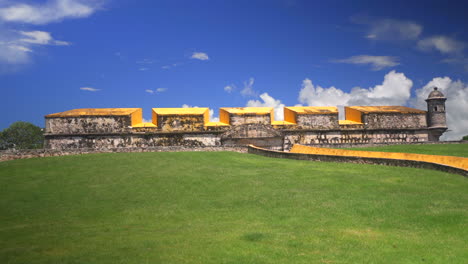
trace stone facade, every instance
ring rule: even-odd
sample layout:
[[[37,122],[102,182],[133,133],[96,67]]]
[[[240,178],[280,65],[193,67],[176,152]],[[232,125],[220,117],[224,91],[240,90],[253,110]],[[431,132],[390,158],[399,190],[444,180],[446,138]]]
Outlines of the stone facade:
[[[77,109],[46,116],[46,149],[111,148],[141,148],[167,146],[200,147],[239,146],[251,144],[266,148],[278,150],[287,150],[294,144],[318,145],[365,144],[390,143],[403,143],[437,141],[440,135],[447,129],[445,123],[445,98],[438,93],[436,98],[428,98],[428,104],[432,110],[426,111],[400,106],[355,106],[345,107],[346,120],[339,120],[337,107],[284,107],[285,121],[274,121],[273,108],[266,107],[220,108],[220,122],[209,122],[209,108],[154,108],[152,123],[142,123],[141,109],[136,108],[120,109]]]

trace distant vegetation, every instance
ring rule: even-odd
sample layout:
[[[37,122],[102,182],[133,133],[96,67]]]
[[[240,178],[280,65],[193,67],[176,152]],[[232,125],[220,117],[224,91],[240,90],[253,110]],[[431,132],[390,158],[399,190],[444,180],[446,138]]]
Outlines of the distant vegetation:
[[[222,152],[184,152],[180,153],[110,153],[31,159],[0,162],[0,186],[4,187],[0,193],[0,263],[272,263],[467,263],[468,230],[465,223],[468,218],[468,180],[461,176],[430,170],[372,165],[346,164],[275,159],[245,154]]]
[[[0,149],[12,149],[10,148],[19,149],[33,149],[42,148],[44,139],[43,130],[39,127],[27,122],[23,122],[19,121],[12,124],[7,128],[0,132]]]
[[[468,140],[468,135],[464,136],[463,136],[462,140]]]
[[[435,155],[457,156],[460,157],[468,157],[468,144],[425,144],[421,145],[394,145],[373,147],[357,148],[351,148],[349,149],[360,150],[379,151],[386,152],[394,152],[413,153]]]

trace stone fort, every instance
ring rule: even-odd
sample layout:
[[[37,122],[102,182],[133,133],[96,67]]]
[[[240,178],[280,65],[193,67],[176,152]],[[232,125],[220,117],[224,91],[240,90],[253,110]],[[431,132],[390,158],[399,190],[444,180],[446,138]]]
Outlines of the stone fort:
[[[152,108],[152,122],[142,122],[142,108],[123,108],[77,109],[46,115],[45,148],[52,149],[104,148],[175,146],[196,147],[239,146],[251,144],[270,149],[288,151],[293,144],[318,145],[400,143],[438,141],[440,136],[447,130],[445,110],[445,96],[435,88],[427,98],[427,111],[403,106],[350,106],[344,107],[345,120],[339,120],[338,107],[284,107],[284,121],[275,121],[272,107],[244,107],[232,108],[228,107],[219,109],[219,121],[213,122],[209,120],[209,108]]]

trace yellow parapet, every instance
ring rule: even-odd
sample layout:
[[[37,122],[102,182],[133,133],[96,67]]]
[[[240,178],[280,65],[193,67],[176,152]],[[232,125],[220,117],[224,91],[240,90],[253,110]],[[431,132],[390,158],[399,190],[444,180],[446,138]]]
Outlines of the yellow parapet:
[[[230,124],[230,119],[229,115],[231,114],[238,115],[270,115],[270,120],[274,120],[273,108],[271,107],[222,107],[224,108],[220,108],[220,121],[223,123]]]
[[[133,125],[131,126],[135,128],[150,127],[156,127],[156,125],[152,123],[146,122],[142,122],[144,123],[140,123]]]
[[[345,108],[356,110],[360,112],[368,114],[369,113],[405,113],[403,114],[412,113],[425,113],[427,112],[419,109],[418,109],[402,106],[350,106]]]
[[[321,155],[344,156],[376,158],[394,159],[403,160],[408,160],[428,162],[441,164],[468,170],[468,158],[449,156],[430,155],[422,154],[406,153],[384,152],[366,151],[350,150],[338,149],[320,148],[301,145],[296,144],[291,148],[290,152],[294,153],[315,154]]]
[[[339,120],[339,125],[359,125],[363,124],[361,122],[357,122],[350,120]]]
[[[204,126],[211,127],[215,127],[224,126],[222,127],[226,126],[230,126],[231,125],[221,122],[208,122],[204,124],[206,125]]]
[[[142,108],[84,108],[82,109],[75,109],[62,112],[58,113],[50,114],[45,116],[46,118],[65,117],[73,117],[106,116],[131,116],[131,122],[132,126],[142,122]]]
[[[158,115],[162,116],[169,115],[173,116],[182,115],[203,115],[204,119],[204,123],[210,122],[209,121],[209,108],[152,108],[152,123],[156,125],[157,127],[157,117]]]

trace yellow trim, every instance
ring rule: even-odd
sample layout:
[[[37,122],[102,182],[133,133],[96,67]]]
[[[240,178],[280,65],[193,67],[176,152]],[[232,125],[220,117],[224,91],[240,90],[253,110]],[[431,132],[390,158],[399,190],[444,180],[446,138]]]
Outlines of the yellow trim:
[[[270,114],[274,111],[272,107],[224,107],[219,109],[221,110],[231,114],[242,115],[263,115]]]
[[[134,128],[149,127],[158,127],[155,124],[147,122],[143,122],[145,123],[138,123],[134,125],[131,126]]]
[[[154,112],[158,115],[203,115],[207,113],[208,111],[208,117],[209,115],[209,108],[152,108],[153,112]]]
[[[350,150],[336,149],[320,148],[301,145],[296,144],[291,148],[290,152],[294,153],[317,154],[322,155],[345,156],[361,157],[382,158],[393,159],[422,161],[443,164],[463,169],[468,170],[468,158],[449,156],[430,155],[409,153],[382,152]]]
[[[45,117],[68,117],[91,116],[124,116],[132,114],[136,112],[136,111],[140,111],[141,113],[142,109],[140,108],[85,108],[83,109],[75,109],[53,114],[46,115]]]
[[[214,127],[221,126],[229,126],[231,125],[221,122],[206,122],[204,126],[208,126],[206,127],[211,126],[209,127],[214,126]]]
[[[294,123],[286,121],[273,121],[272,120],[271,125],[296,125],[296,123]]]
[[[352,122],[361,123],[362,125],[362,113],[359,111],[353,108],[350,107],[346,107],[344,108],[345,112],[345,119]]]
[[[339,125],[361,125],[364,123],[357,122],[350,120],[339,120]]]
[[[297,114],[337,114],[338,112],[338,108],[336,107],[285,107],[285,111],[286,113],[286,109],[290,110],[296,113]]]
[[[427,112],[419,109],[411,108],[403,106],[350,106],[346,108],[348,108],[356,110],[366,114],[371,113],[425,113]]]

